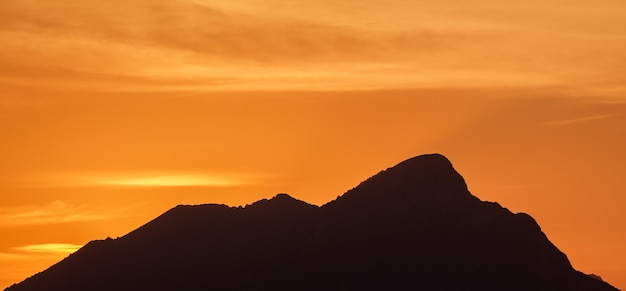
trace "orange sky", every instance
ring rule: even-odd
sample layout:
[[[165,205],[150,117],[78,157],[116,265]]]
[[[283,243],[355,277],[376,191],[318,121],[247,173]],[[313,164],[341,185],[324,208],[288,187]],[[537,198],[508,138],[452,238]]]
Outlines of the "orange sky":
[[[584,1],[538,0],[505,3],[489,0],[399,1],[261,1],[163,0],[111,1],[45,0],[0,1],[0,238],[0,289],[48,267],[90,240],[123,235],[177,204],[214,203],[242,205],[283,192],[320,206],[383,169],[417,154],[439,152],[449,157],[478,198],[498,202],[513,211],[532,214],[550,238],[582,272],[598,274],[618,288],[626,289],[626,220],[623,216],[626,152],[626,3],[615,0]]]

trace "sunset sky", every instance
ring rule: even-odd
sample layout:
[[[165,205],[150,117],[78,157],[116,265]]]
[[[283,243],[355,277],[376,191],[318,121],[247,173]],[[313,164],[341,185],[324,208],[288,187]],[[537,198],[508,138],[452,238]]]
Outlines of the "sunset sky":
[[[437,152],[446,155],[466,180],[472,193],[483,200],[496,201],[513,211],[532,214],[554,244],[567,254],[575,269],[599,275],[617,288],[626,289],[626,2],[622,0],[572,1],[552,0],[507,1],[481,0],[410,1],[406,0],[334,0],[304,1],[268,0],[136,0],[132,1],[36,0],[2,0],[0,8],[0,289],[49,267],[90,240],[122,236],[177,204],[221,203],[240,206],[284,192],[318,206],[328,202],[370,176],[415,155]]]

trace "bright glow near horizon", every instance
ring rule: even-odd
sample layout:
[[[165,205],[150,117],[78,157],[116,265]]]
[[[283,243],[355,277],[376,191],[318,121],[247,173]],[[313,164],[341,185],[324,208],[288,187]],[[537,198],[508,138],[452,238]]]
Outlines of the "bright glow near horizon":
[[[192,175],[170,175],[168,176],[158,176],[134,178],[127,178],[108,180],[96,181],[96,183],[101,185],[124,186],[149,187],[190,187],[194,186],[219,187],[237,186],[247,183],[244,181],[230,178],[214,176]]]
[[[68,254],[72,253],[76,251],[82,247],[82,245],[69,244],[61,243],[49,243],[45,244],[30,245],[13,248],[16,250],[28,252],[39,253],[59,253]]]

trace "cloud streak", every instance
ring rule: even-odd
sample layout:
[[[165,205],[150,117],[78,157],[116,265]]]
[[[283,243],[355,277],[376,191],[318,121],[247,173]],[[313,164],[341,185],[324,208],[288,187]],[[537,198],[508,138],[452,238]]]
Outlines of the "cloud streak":
[[[0,225],[38,225],[77,222],[85,221],[106,220],[128,216],[123,214],[129,210],[128,208],[105,212],[101,211],[88,210],[86,206],[73,206],[58,200],[46,205],[36,205],[20,207],[0,209]]]
[[[556,126],[566,126],[579,124],[597,121],[600,120],[611,118],[617,116],[613,114],[604,114],[602,115],[597,115],[578,118],[564,120],[556,121],[546,122],[547,125]]]

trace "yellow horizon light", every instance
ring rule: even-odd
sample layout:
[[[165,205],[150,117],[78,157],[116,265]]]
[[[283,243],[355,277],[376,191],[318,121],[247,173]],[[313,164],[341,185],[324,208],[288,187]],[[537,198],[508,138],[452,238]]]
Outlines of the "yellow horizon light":
[[[34,253],[67,253],[65,254],[73,253],[82,247],[82,245],[69,244],[63,243],[49,243],[45,244],[40,244],[30,245],[19,247],[13,248],[16,250]]]
[[[217,176],[197,175],[165,175],[161,176],[156,176],[136,178],[124,178],[99,181],[98,184],[114,186],[149,187],[191,187],[195,186],[224,187],[245,184],[245,181],[238,179]]]

